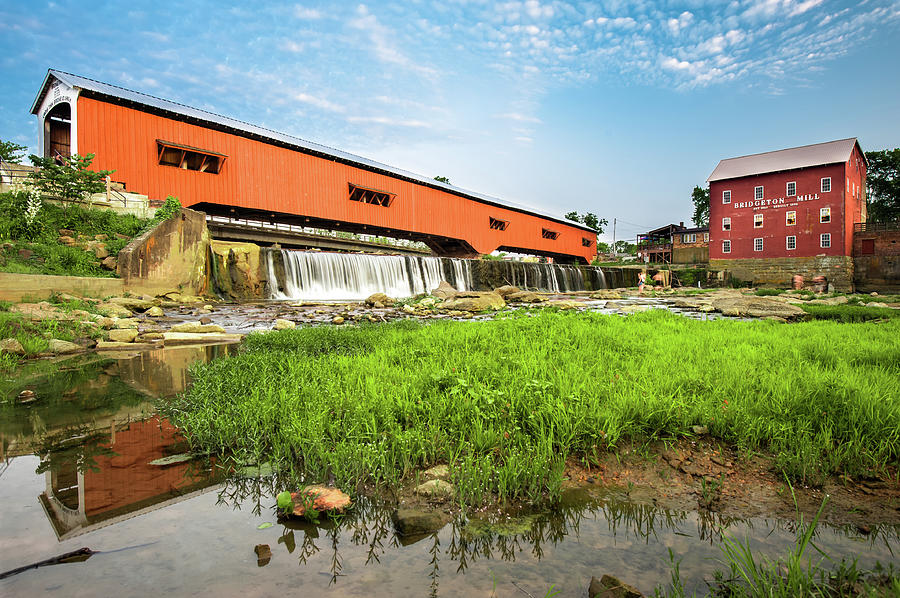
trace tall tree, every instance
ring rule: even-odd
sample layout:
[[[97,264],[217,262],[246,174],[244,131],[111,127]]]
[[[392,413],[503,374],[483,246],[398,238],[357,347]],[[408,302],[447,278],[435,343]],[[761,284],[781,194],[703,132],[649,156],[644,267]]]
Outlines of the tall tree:
[[[900,147],[890,150],[864,152],[868,162],[866,181],[868,192],[868,221],[888,221],[900,219]]]
[[[0,140],[0,160],[11,163],[20,163],[22,158],[24,157],[24,152],[27,148],[25,146],[12,142]]]
[[[695,186],[692,193],[692,201],[694,205],[694,212],[692,218],[693,223],[698,227],[708,226],[709,221],[710,203],[710,193],[709,188],[702,188],[699,186]]]
[[[595,231],[599,234],[603,234],[603,227],[608,225],[608,220],[599,218],[594,214],[589,212],[583,215],[579,215],[577,212],[573,211],[564,215],[565,218],[583,225]]]

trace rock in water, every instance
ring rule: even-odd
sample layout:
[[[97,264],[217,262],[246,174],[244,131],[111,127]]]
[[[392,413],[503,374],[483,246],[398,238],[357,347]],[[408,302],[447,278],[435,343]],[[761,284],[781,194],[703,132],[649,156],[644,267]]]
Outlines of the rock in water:
[[[208,333],[225,333],[225,329],[217,325],[206,325],[195,322],[186,322],[172,326],[170,330],[172,332],[195,333],[207,334]]]
[[[164,312],[161,307],[157,306],[153,306],[145,312],[145,315],[152,317],[160,317],[164,316]]]
[[[37,400],[36,394],[33,390],[27,389],[21,391],[17,396],[17,402],[20,404],[28,404],[33,402]]]
[[[108,335],[110,341],[125,343],[132,343],[138,335],[138,330],[131,328],[127,329],[114,329],[109,331]]]
[[[446,299],[451,298],[457,294],[456,289],[446,281],[441,281],[438,287],[431,291],[431,295],[437,298],[442,299]]]
[[[383,307],[392,305],[397,301],[383,293],[374,293],[368,297],[365,301],[366,306],[374,307],[376,303],[380,303]]]
[[[352,504],[349,495],[336,488],[314,485],[297,492],[292,492],[291,497],[294,506],[292,515],[298,517],[304,517],[308,505],[318,512],[330,512],[341,513]]]
[[[483,293],[479,292],[466,292],[464,293],[458,293],[451,298],[445,300],[440,307],[445,310],[455,310],[473,312],[478,312],[488,310],[497,310],[502,309],[507,305],[502,297],[496,293],[490,292]]]
[[[635,588],[610,575],[604,575],[599,581],[596,577],[592,577],[588,591],[589,598],[643,598],[643,595]]]
[[[266,565],[270,562],[272,555],[269,545],[265,544],[260,544],[255,546],[254,550],[257,556],[258,562],[258,566],[261,567]]]
[[[162,467],[187,462],[197,458],[197,456],[189,453],[183,453],[157,459],[149,462],[149,465]]]
[[[49,347],[48,348],[50,352],[61,354],[67,354],[76,352],[81,350],[80,346],[74,343],[58,339],[50,339],[48,343]]]
[[[505,299],[507,299],[509,295],[522,291],[517,287],[510,285],[505,285],[498,288],[494,289],[494,293],[498,294]]]
[[[294,321],[283,319],[276,319],[274,326],[274,330],[283,330],[292,329],[296,327],[296,325]]]
[[[429,511],[417,509],[403,508],[399,508],[393,513],[392,518],[396,529],[399,534],[405,536],[413,536],[437,532],[445,526],[449,521],[449,516],[441,511]]]

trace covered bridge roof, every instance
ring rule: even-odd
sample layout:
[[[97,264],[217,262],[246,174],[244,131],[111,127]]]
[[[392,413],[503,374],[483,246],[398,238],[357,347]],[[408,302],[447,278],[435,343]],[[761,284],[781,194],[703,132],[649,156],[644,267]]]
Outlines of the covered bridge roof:
[[[539,216],[550,220],[596,234],[594,230],[574,222],[513,203],[439,182],[433,179],[313,142],[168,100],[50,68],[31,109],[31,113],[36,114],[54,78],[72,87],[78,88],[90,96],[111,100],[119,104],[137,106],[148,111],[162,114],[168,117],[186,121],[266,142],[284,146],[306,153],[324,157],[364,169],[394,176],[480,202]]]

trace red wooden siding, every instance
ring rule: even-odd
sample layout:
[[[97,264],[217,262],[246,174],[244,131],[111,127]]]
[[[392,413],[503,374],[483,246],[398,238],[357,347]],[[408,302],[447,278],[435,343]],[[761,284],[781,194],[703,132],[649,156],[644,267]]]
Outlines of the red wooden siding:
[[[206,203],[275,212],[465,240],[479,253],[488,253],[502,246],[578,257],[589,262],[595,255],[596,235],[580,228],[534,215],[494,206],[407,181],[271,144],[83,96],[78,99],[78,145],[80,154],[95,153],[94,168],[115,170],[114,179],[125,183],[127,188],[159,200],[173,194],[186,206]],[[220,153],[227,156],[218,175],[158,165],[157,139]],[[396,194],[390,208],[349,200],[348,183]],[[490,229],[491,217],[510,222],[505,231]],[[556,240],[542,238],[543,227],[560,232]],[[583,247],[582,238],[590,238],[592,247]]]

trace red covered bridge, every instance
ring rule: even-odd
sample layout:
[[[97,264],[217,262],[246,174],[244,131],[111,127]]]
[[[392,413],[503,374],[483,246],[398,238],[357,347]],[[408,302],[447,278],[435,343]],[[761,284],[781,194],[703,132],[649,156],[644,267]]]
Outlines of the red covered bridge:
[[[471,257],[499,250],[548,256],[562,262],[588,262],[596,255],[596,233],[588,228],[331,148],[184,105],[60,71],[49,70],[31,110],[41,121],[41,146],[45,156],[95,153],[94,168],[115,170],[114,178],[128,189],[159,200],[173,194],[184,204],[209,214],[403,238],[426,243],[437,255]]]

